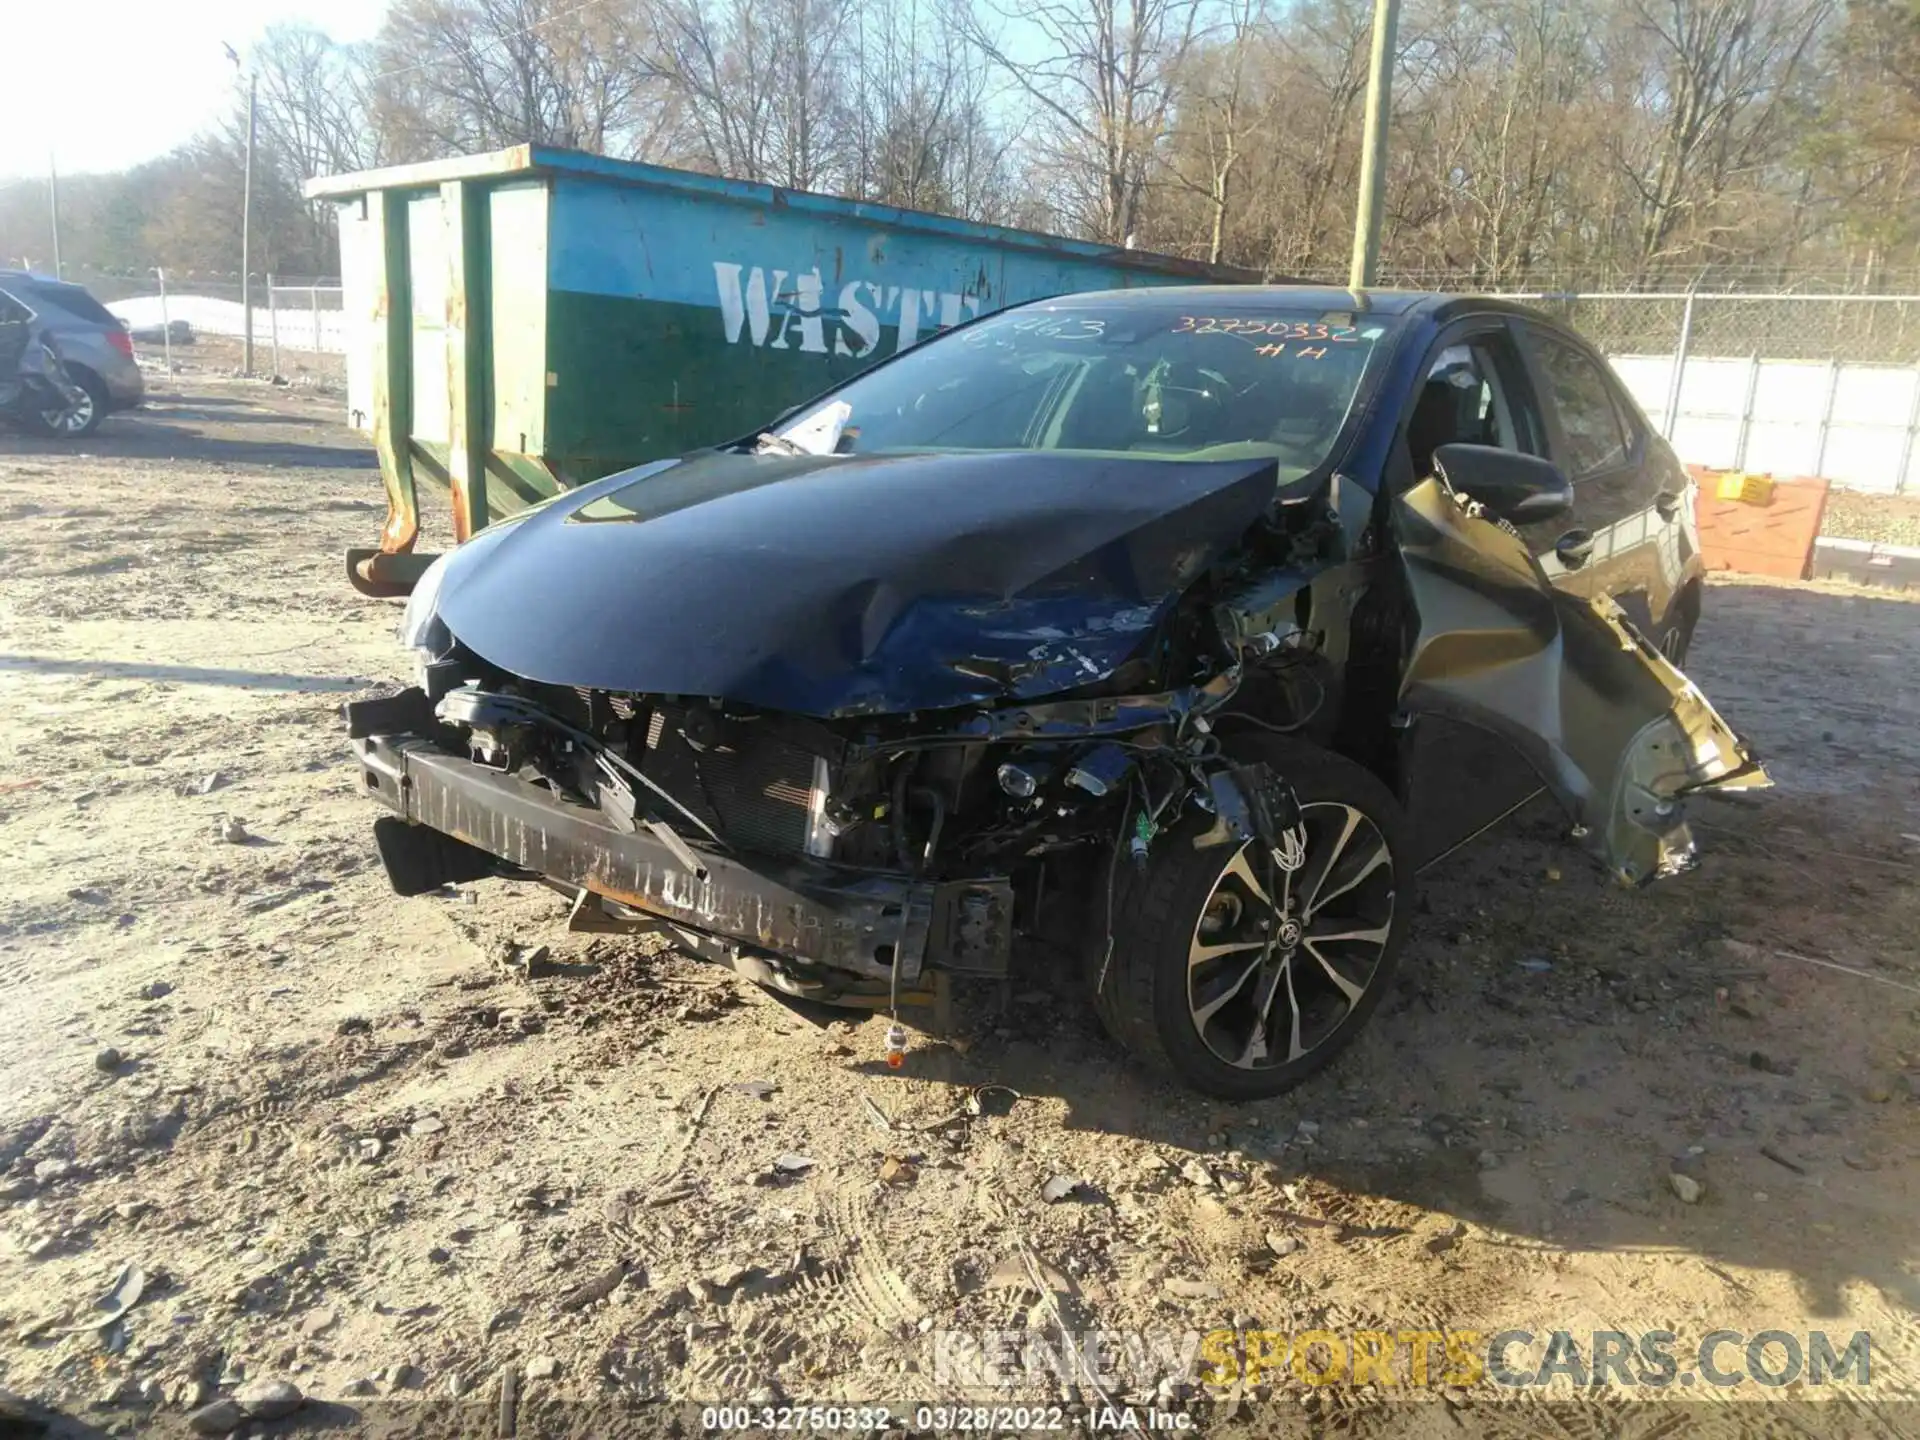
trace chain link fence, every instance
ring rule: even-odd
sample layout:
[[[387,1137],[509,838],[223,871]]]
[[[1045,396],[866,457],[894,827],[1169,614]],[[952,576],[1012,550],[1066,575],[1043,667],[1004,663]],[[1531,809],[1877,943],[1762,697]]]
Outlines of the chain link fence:
[[[1563,318],[1609,354],[1679,354],[1721,358],[1761,358],[1908,365],[1920,364],[1920,295],[1835,295],[1659,292],[1631,293],[1536,292],[1513,296]]]
[[[280,372],[280,352],[282,345],[318,354],[345,354],[348,342],[343,289],[339,278],[309,281],[281,280],[269,275],[267,291],[268,307],[268,333],[275,373]]]
[[[1686,462],[1716,468],[1821,476],[1847,488],[1892,493],[1920,493],[1920,294],[1895,295],[1674,292],[1531,292],[1505,296],[1543,309],[1570,324],[1608,355],[1618,375]]]

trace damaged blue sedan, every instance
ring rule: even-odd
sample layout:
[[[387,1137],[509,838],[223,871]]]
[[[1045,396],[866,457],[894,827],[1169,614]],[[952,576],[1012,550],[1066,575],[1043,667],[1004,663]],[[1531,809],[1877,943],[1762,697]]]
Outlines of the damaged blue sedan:
[[[1097,1013],[1118,1042],[1198,1090],[1240,1100],[1276,1094],[1332,1059],[1383,996],[1411,921],[1414,872],[1544,788],[1566,809],[1572,839],[1627,886],[1688,870],[1695,853],[1681,810],[1694,791],[1767,784],[1759,763],[1679,669],[1699,615],[1702,577],[1688,476],[1594,351],[1544,316],[1496,301],[1407,293],[1235,287],[1077,295],[998,312],[919,345],[732,444],[616,474],[498,523],[435,563],[411,596],[402,628],[419,683],[347,711],[365,787],[394,813],[374,825],[390,880],[402,895],[490,875],[544,881],[572,897],[577,928],[665,931],[687,950],[790,994],[868,1005],[923,991],[936,974],[1005,976],[1017,953],[1076,956]]]

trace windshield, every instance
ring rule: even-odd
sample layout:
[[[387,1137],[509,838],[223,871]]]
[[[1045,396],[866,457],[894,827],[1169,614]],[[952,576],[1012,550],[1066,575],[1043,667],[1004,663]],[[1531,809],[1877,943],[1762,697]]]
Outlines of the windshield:
[[[917,347],[810,406],[775,431],[784,446],[821,454],[983,450],[1047,450],[1156,458],[1273,457],[1285,475],[1301,476],[1326,460],[1352,407],[1385,324],[1351,312],[1225,305],[1212,294],[1202,308],[1172,297],[1167,305],[1057,303],[1009,310]]]

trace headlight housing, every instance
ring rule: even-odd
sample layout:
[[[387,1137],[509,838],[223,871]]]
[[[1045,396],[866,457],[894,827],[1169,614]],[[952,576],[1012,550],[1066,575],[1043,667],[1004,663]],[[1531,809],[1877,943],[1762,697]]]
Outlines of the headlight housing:
[[[398,629],[398,638],[402,646],[413,652],[420,669],[446,655],[453,647],[453,636],[438,615],[438,600],[445,574],[448,555],[443,553],[429,566],[411,592]]]

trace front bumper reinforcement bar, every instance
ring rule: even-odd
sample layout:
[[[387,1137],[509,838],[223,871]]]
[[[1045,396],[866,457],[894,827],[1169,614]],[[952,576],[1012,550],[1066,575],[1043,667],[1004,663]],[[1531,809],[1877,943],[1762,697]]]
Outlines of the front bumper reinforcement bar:
[[[938,882],[755,856],[751,864],[688,840],[703,873],[691,873],[666,845],[645,830],[621,831],[602,811],[563,800],[549,790],[452,755],[416,735],[359,734],[351,740],[365,787],[397,814],[565,886],[581,888],[692,929],[804,963],[878,980],[897,977],[912,984],[926,967],[987,976],[1007,974],[1011,942],[1012,890],[1005,877]]]

